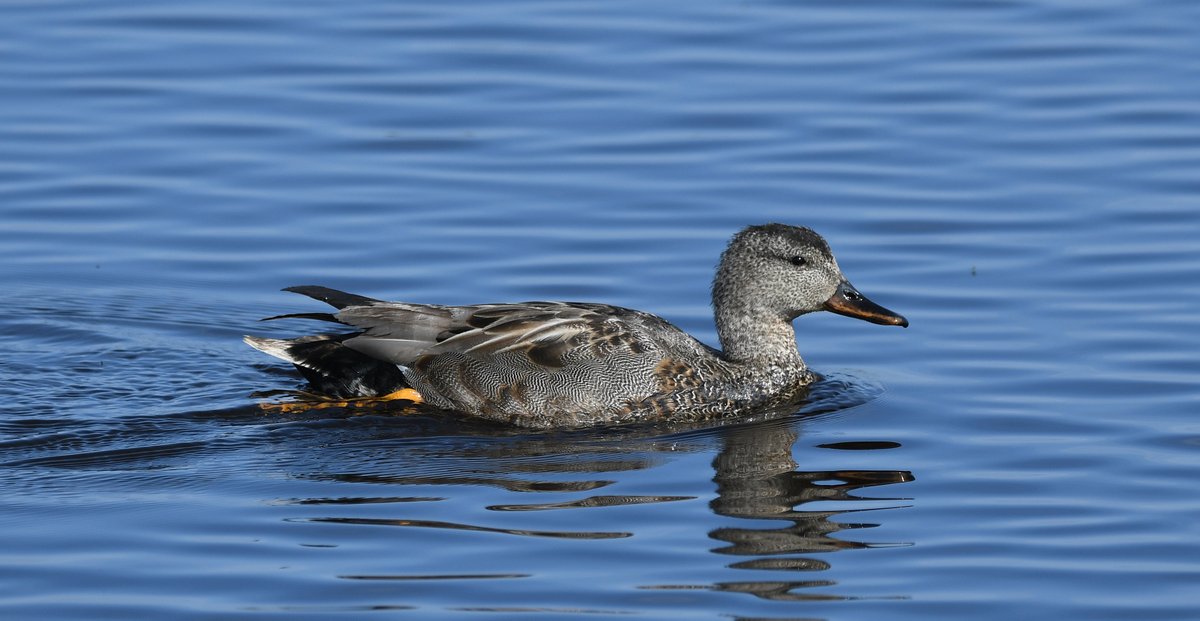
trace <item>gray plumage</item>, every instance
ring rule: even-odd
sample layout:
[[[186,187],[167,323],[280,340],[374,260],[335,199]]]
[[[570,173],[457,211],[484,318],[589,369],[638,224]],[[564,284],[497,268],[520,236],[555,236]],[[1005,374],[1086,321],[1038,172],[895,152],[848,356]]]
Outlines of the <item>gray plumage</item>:
[[[654,314],[602,304],[553,302],[448,306],[387,302],[311,285],[286,289],[328,302],[339,311],[280,316],[333,321],[357,329],[350,334],[308,336],[292,340],[246,337],[247,343],[269,354],[293,362],[317,389],[341,397],[372,397],[410,386],[431,406],[528,427],[563,427],[666,419],[691,420],[734,415],[795,402],[814,378],[797,351],[791,321],[802,314],[825,309],[885,324],[908,325],[903,318],[866,300],[845,281],[825,241],[809,229],[778,224],[749,227],[735,235],[721,258],[713,285],[713,304],[722,351],[713,350]]]

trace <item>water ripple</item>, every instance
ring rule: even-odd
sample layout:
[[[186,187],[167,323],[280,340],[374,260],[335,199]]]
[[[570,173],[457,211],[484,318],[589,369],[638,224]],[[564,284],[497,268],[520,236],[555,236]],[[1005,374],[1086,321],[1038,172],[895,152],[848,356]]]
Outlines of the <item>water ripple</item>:
[[[0,564],[16,595],[0,603],[4,618],[231,618],[253,613],[309,618],[403,610],[419,616],[598,616],[871,619],[1194,618],[1197,598],[1197,404],[1200,73],[1197,2],[774,2],[651,4],[623,0],[564,3],[168,3],[8,2],[0,26],[0,126],[0,261],[6,308],[0,323],[0,519],[9,533]],[[855,285],[913,320],[908,331],[887,331],[825,314],[796,321],[804,359],[825,376],[800,408],[710,424],[533,433],[462,422],[443,413],[343,412],[278,415],[257,409],[252,392],[299,388],[294,372],[244,347],[238,339],[286,302],[278,288],[312,282],[394,299],[447,304],[546,298],[604,301],[657,312],[715,346],[708,287],[724,242],[737,227],[770,220],[806,224],[825,234]]]
[[[340,517],[326,517],[322,518],[306,518],[310,522],[317,523],[408,527],[442,529],[507,534],[521,536],[567,539],[607,539],[631,537],[633,533],[623,532],[545,531],[518,529],[508,529],[442,521],[426,520],[351,518]]]

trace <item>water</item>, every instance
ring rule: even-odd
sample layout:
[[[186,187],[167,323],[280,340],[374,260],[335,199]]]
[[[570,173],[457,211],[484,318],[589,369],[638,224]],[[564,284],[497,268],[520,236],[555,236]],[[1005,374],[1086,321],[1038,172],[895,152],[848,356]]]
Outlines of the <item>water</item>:
[[[319,3],[305,2],[113,3],[7,2],[0,28],[0,283],[6,296],[0,336],[0,610],[11,619],[399,618],[510,619],[1192,619],[1200,617],[1200,361],[1200,37],[1200,3],[1179,1],[832,3]],[[319,307],[279,287],[318,283],[378,297],[449,304],[546,298],[601,301],[653,311],[714,344],[706,287],[723,242],[742,225],[772,221],[808,225],[825,234],[858,289],[912,320],[906,331],[824,314],[797,321],[801,353],[830,379],[796,415],[722,425],[530,433],[438,418],[333,411],[284,415],[261,412],[251,393],[300,385],[288,368],[242,345],[240,335],[295,333],[256,318]]]

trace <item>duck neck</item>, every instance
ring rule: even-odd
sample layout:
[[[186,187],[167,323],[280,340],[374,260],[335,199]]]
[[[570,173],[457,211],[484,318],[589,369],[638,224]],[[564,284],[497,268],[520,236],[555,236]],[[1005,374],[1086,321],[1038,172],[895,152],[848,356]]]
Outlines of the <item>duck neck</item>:
[[[714,296],[714,310],[717,330],[725,358],[731,362],[758,367],[780,367],[786,369],[804,370],[805,365],[797,349],[791,318],[784,316],[777,312],[757,306],[752,301],[741,299],[731,299]]]

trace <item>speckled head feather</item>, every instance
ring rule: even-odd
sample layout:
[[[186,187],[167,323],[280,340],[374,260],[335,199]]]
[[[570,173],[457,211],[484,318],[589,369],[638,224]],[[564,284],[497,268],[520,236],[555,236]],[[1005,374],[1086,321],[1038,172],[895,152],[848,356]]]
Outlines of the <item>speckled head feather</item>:
[[[726,356],[736,360],[762,359],[797,365],[799,358],[790,321],[803,314],[819,311],[844,279],[826,241],[811,229],[774,223],[747,227],[734,236],[721,258],[712,286],[713,304],[719,336]]]
[[[748,226],[734,235],[730,242],[731,247],[739,244],[746,237],[757,237],[766,240],[773,240],[797,246],[807,246],[818,250],[831,258],[832,253],[826,240],[810,228],[789,225],[778,223],[768,223],[768,224]]]

